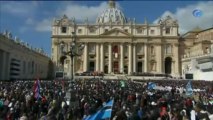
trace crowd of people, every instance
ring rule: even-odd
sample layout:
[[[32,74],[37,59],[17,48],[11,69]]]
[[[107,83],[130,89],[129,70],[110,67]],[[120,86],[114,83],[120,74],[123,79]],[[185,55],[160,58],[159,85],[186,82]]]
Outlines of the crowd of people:
[[[203,120],[201,119],[210,120],[213,114],[213,82],[201,81],[192,81],[192,88],[197,90],[190,96],[185,94],[186,92],[185,88],[188,81],[186,80],[153,80],[143,81],[145,80],[135,81],[108,80],[92,79],[85,79],[83,80],[68,81],[60,80],[44,81],[40,80],[39,98],[38,96],[36,99],[33,87],[36,81],[26,81],[0,82],[0,119],[7,120],[81,120],[90,115],[96,114],[97,111],[102,108],[105,103],[110,100],[114,100],[112,111],[111,120]],[[148,82],[152,82],[156,84],[156,89],[147,89],[148,85]]]

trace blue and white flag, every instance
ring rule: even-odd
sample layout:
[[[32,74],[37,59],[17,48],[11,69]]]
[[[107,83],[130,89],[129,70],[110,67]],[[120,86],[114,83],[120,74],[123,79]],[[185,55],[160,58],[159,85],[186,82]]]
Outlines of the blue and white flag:
[[[193,93],[192,85],[191,84],[191,80],[187,83],[186,88],[186,94],[187,96],[191,96]]]
[[[106,102],[106,105],[105,105],[98,111],[94,114],[92,115],[90,115],[83,120],[101,120],[110,119],[111,117],[113,104],[114,102],[114,100],[110,100],[107,104]]]
[[[150,90],[151,89],[155,89],[156,85],[155,83],[151,82],[148,83],[148,88],[146,88]]]

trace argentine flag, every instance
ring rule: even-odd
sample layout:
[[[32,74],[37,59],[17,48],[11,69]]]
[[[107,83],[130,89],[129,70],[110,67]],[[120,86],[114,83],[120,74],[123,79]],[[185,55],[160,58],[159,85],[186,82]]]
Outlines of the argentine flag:
[[[146,88],[150,90],[155,89],[156,85],[155,83],[151,82],[148,83],[148,88]]]
[[[192,85],[191,84],[191,80],[187,83],[186,88],[186,94],[187,96],[191,96],[193,93]]]
[[[92,115],[90,115],[83,120],[101,120],[110,119],[111,117],[113,104],[114,102],[114,100],[110,100],[107,104],[106,102],[106,105],[105,105],[98,111],[94,114]]]

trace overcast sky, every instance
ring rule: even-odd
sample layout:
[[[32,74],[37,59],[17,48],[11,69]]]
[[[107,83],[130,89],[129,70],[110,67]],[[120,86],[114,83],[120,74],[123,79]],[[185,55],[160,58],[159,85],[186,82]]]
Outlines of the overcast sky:
[[[0,31],[1,33],[6,30],[6,29],[12,33],[13,37],[16,36],[20,38],[21,40],[30,44],[35,47],[43,48],[45,52],[50,55],[51,51],[51,24],[54,18],[59,19],[65,14],[70,18],[74,17],[79,22],[84,21],[87,17],[89,20],[89,22],[94,23],[98,15],[104,10],[108,7],[107,1],[48,1],[14,1],[16,2],[8,1],[0,1]],[[203,29],[209,28],[213,26],[213,1],[170,1],[117,1],[116,4],[118,8],[122,10],[126,17],[131,19],[135,18],[137,23],[143,23],[145,18],[147,19],[149,23],[156,23],[159,18],[169,15],[178,20],[180,33],[184,33],[196,27],[199,27]],[[193,16],[193,11],[197,9],[201,10],[203,14],[199,17]]]

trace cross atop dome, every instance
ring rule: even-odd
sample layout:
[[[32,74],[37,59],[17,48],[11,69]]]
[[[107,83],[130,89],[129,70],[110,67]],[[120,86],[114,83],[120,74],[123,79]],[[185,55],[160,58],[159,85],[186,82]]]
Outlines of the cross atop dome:
[[[115,8],[116,6],[115,1],[113,0],[109,0],[109,4],[108,2],[109,6],[109,8]]]

